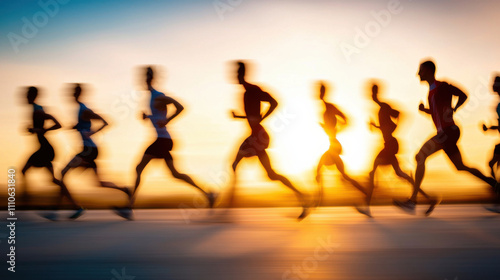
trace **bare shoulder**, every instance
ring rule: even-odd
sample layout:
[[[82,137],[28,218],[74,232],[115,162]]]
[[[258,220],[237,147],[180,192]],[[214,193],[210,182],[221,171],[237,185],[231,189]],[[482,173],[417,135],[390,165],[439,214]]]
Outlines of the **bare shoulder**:
[[[326,103],[325,106],[326,106],[326,110],[332,113],[338,114],[342,112],[340,110],[338,107],[331,103]]]
[[[86,108],[82,113],[82,118],[85,120],[97,119],[101,117],[90,109]]]
[[[161,110],[165,110],[166,106],[170,104],[176,103],[177,101],[173,98],[169,96],[163,94],[158,96],[157,96],[153,102],[153,105],[156,109]]]

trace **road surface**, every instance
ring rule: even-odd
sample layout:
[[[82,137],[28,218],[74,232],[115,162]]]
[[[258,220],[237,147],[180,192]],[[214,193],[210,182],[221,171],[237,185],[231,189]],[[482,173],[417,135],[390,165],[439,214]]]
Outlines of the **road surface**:
[[[301,223],[294,218],[301,212],[299,208],[257,208],[235,209],[223,214],[223,209],[213,211],[205,209],[141,210],[135,211],[135,221],[126,221],[106,210],[89,210],[79,220],[51,222],[40,217],[37,211],[18,211],[15,231],[16,247],[16,273],[6,271],[9,266],[4,260],[0,279],[21,279],[84,280],[101,279],[112,280],[181,279],[341,279],[345,280],[356,279],[434,279],[439,280],[500,279],[500,216],[487,212],[479,205],[442,205],[428,218],[420,214],[412,217],[390,206],[373,207],[374,219],[362,216],[349,207],[329,207],[317,209]],[[4,225],[0,234],[1,254],[5,260],[8,251],[7,242],[8,228]],[[0,215],[5,222],[7,212],[3,211]],[[62,210],[61,214],[68,216],[70,212]]]

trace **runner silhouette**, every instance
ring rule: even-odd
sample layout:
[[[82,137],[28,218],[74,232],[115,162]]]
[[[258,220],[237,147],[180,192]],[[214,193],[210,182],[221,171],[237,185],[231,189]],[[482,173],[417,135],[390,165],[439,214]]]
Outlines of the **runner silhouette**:
[[[32,120],[33,126],[28,128],[28,131],[32,134],[36,134],[40,147],[36,152],[31,155],[22,170],[23,177],[24,175],[25,177],[28,170],[33,167],[42,168],[46,168],[49,172],[52,178],[52,182],[60,187],[60,192],[57,201],[57,209],[59,208],[63,198],[66,197],[75,209],[79,209],[81,208],[75,201],[63,183],[55,178],[52,162],[55,156],[54,149],[45,137],[46,132],[61,128],[60,124],[52,115],[48,114],[44,111],[43,107],[35,103],[38,96],[38,89],[35,87],[29,87],[27,93],[27,98],[28,104],[33,105],[33,109]],[[57,216],[54,212],[44,216],[44,217],[51,220],[56,220]],[[45,128],[45,121],[47,120],[53,121],[53,125],[49,128]],[[26,187],[26,196],[28,193]]]
[[[79,84],[75,84],[73,95],[75,102],[79,105],[78,122],[73,128],[79,132],[83,143],[83,151],[76,155],[66,166],[62,171],[61,183],[65,185],[64,180],[67,173],[72,169],[80,167],[87,169],[92,169],[96,179],[99,183],[100,187],[115,189],[123,192],[130,198],[131,193],[129,189],[125,187],[119,187],[111,182],[102,181],[100,178],[95,160],[98,155],[98,148],[95,142],[91,138],[91,136],[105,128],[108,124],[101,116],[95,113],[84,104],[80,100],[82,93],[82,88]],[[75,219],[82,215],[85,209],[80,207],[69,219]],[[92,121],[99,121],[103,124],[96,130],[92,130]]]
[[[408,182],[413,186],[414,185],[414,181],[412,177],[401,170],[398,160],[396,156],[399,150],[399,144],[397,140],[393,135],[393,133],[397,127],[396,121],[399,122],[400,112],[392,107],[387,103],[380,101],[379,96],[379,88],[377,84],[372,84],[372,99],[380,108],[378,114],[378,126],[372,120],[369,125],[378,129],[381,131],[384,141],[384,147],[377,156],[374,161],[372,170],[369,175],[370,179],[370,185],[367,196],[367,204],[370,205],[375,185],[374,182],[375,173],[378,166],[385,165],[391,165],[395,171],[396,175],[402,178]],[[431,201],[431,207],[426,211],[430,214],[435,207],[439,203],[439,199],[434,199],[427,195],[424,191],[420,189],[419,192]],[[365,210],[367,215],[371,215],[369,207]]]
[[[457,142],[460,136],[460,131],[453,119],[453,115],[456,110],[463,105],[467,98],[467,96],[463,91],[452,85],[435,79],[436,65],[431,61],[425,61],[420,66],[418,74],[422,83],[426,81],[429,86],[428,100],[429,108],[426,108],[422,102],[419,106],[419,110],[431,116],[437,131],[436,135],[427,141],[416,155],[417,166],[415,176],[415,181],[413,193],[409,200],[403,201],[395,200],[394,204],[410,214],[415,214],[415,208],[417,201],[417,193],[419,192],[425,172],[425,163],[427,158],[442,149],[455,166],[460,171],[466,171],[487,183],[494,188],[496,184],[496,179],[486,176],[476,169],[467,166],[463,163],[461,154],[457,146]],[[456,103],[453,107],[453,97],[459,97]]]
[[[500,166],[499,167],[500,159],[500,144],[497,144],[494,149],[493,157],[488,164],[490,168],[492,177],[496,178],[496,172]],[[496,194],[496,198],[494,206],[489,207],[485,208],[491,212],[500,213],[500,194],[499,190],[498,185],[494,190]],[[490,126],[489,128],[483,123],[483,131],[491,130],[495,130],[500,133],[500,102],[496,108],[496,112],[498,117],[496,126]],[[500,96],[500,76],[496,76],[492,88],[492,90]]]
[[[138,187],[139,187],[143,170],[152,159],[163,159],[174,178],[182,180],[200,191],[207,199],[211,208],[213,207],[217,196],[215,193],[206,191],[195,183],[188,175],[178,172],[174,165],[174,161],[170,152],[173,146],[173,142],[168,132],[166,127],[169,122],[180,114],[184,108],[180,103],[153,88],[154,73],[152,67],[146,67],[146,85],[151,95],[150,100],[150,104],[151,115],[147,115],[143,112],[143,119],[150,119],[157,133],[157,140],[148,147],[136,169],[137,175],[133,195],[130,201],[130,209],[132,208],[137,196]],[[167,105],[174,104],[176,111],[167,118]],[[127,212],[126,209],[122,209],[124,217],[131,219],[131,211]]]
[[[243,158],[257,156],[270,179],[279,181],[294,192],[298,199],[302,204],[303,210],[297,219],[301,220],[309,214],[309,209],[305,200],[304,196],[288,179],[274,171],[271,165],[270,159],[266,151],[270,140],[269,135],[260,123],[274,111],[278,103],[271,95],[255,85],[248,83],[245,78],[246,70],[246,65],[241,61],[236,63],[238,68],[237,73],[238,83],[244,88],[245,92],[243,96],[243,100],[245,115],[237,115],[233,110],[232,117],[238,119],[246,119],[251,130],[251,134],[240,146],[235,159],[232,164],[232,168],[234,173],[229,203],[231,207],[234,199],[234,194],[236,186],[236,170],[239,163]],[[270,106],[266,113],[262,115],[261,106],[261,102],[267,102]]]
[[[341,175],[357,189],[361,192],[366,195],[367,191],[355,180],[348,176],[345,170],[344,164],[340,156],[342,152],[342,147],[337,138],[338,126],[338,122],[339,120],[343,126],[347,125],[348,120],[344,113],[342,113],[333,103],[329,103],[325,100],[326,94],[326,87],[324,83],[320,82],[319,98],[323,103],[325,107],[325,111],[323,115],[324,123],[320,123],[329,138],[330,145],[328,150],[323,154],[318,164],[316,172],[316,180],[319,185],[319,200],[318,204],[320,206],[323,195],[323,185],[321,171],[323,166],[336,166]],[[369,215],[369,213],[364,213],[361,208],[357,207],[356,209],[365,215]]]
[[[494,166],[497,165],[496,168],[497,169],[499,168],[498,164],[500,161],[500,144],[497,144],[495,147],[492,159],[490,160],[488,164],[490,168],[492,177],[496,177],[496,174]],[[496,112],[498,117],[496,126],[492,126],[488,127],[484,124],[483,125],[483,131],[494,130],[495,130],[500,133],[500,103],[499,103],[496,108]],[[500,76],[497,76],[494,81],[494,83],[492,87],[494,92],[496,92],[500,97]]]

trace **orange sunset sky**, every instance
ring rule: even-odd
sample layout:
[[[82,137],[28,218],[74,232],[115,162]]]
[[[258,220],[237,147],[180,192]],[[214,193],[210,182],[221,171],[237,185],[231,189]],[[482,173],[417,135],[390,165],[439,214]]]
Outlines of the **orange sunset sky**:
[[[380,148],[381,133],[368,127],[369,119],[376,119],[375,106],[366,91],[369,79],[377,79],[381,85],[381,99],[388,101],[403,113],[396,135],[400,141],[400,160],[404,170],[414,170],[414,154],[435,131],[431,118],[418,112],[418,103],[426,101],[428,86],[420,83],[416,73],[422,59],[433,58],[437,65],[437,78],[452,82],[468,93],[469,99],[454,118],[463,131],[459,145],[467,162],[485,172],[494,147],[499,138],[497,133],[484,134],[480,128],[481,123],[496,124],[495,108],[499,100],[491,89],[492,78],[500,71],[499,1],[363,1],[267,1],[261,0],[221,1],[53,1],[3,1],[0,5],[0,165],[6,176],[8,166],[16,167],[19,172],[30,154],[37,149],[36,137],[25,132],[30,120],[31,107],[26,104],[24,87],[34,85],[40,88],[41,94],[38,103],[61,122],[64,128],[46,134],[57,152],[54,164],[57,174],[81,148],[79,133],[70,129],[76,122],[76,106],[71,98],[68,83],[84,83],[84,103],[109,121],[111,125],[94,137],[100,148],[99,162],[103,177],[122,185],[133,185],[134,169],[144,150],[153,140],[154,132],[150,124],[139,119],[142,110],[147,110],[148,92],[144,92],[140,66],[157,65],[159,77],[156,88],[184,104],[186,110],[167,127],[174,139],[174,155],[178,168],[206,186],[223,190],[226,186],[231,162],[239,145],[248,132],[246,122],[232,119],[229,112],[235,110],[242,112],[242,88],[235,83],[235,69],[230,62],[239,59],[250,60],[252,72],[248,79],[272,94],[279,103],[278,109],[263,123],[272,138],[269,153],[274,167],[304,188],[312,188],[315,169],[320,156],[328,147],[328,141],[320,125],[323,106],[317,99],[317,81],[322,80],[329,84],[328,101],[337,104],[349,118],[349,125],[339,135],[347,171],[360,178],[367,177],[374,157]],[[461,180],[481,184],[469,175],[457,173],[442,154],[430,159],[428,170],[433,170],[453,184]],[[183,183],[173,182],[165,167],[158,163],[147,168],[145,185],[152,184],[146,192],[153,193],[163,184],[180,185],[179,192],[188,191]],[[267,182],[260,166],[252,159],[240,165],[243,184],[265,184],[279,189],[279,183]],[[84,190],[87,178],[75,172],[68,178]],[[43,177],[43,170],[30,173]],[[41,188],[46,183],[33,183]]]

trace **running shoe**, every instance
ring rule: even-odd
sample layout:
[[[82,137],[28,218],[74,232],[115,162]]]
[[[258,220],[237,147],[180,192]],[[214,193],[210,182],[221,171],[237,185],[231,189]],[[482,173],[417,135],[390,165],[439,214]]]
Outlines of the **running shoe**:
[[[114,207],[113,209],[116,214],[125,219],[129,220],[133,220],[133,212],[131,208],[127,207]]]
[[[76,210],[74,214],[69,217],[69,219],[73,219],[72,220],[76,219],[82,215],[85,211],[85,209],[81,207],[82,208],[78,208],[80,209]]]
[[[500,215],[500,204],[494,204],[496,205],[489,206],[485,206],[484,208],[489,211],[495,213],[499,213]]]
[[[311,210],[310,209],[308,206],[303,206],[303,210],[301,214],[299,215],[298,220],[300,221],[307,217],[310,213]]]
[[[47,219],[51,221],[56,221],[58,220],[58,216],[57,213],[53,212],[47,214],[41,215],[42,217]]]
[[[410,214],[414,215],[415,213],[416,203],[408,199],[408,200],[405,201],[393,200],[394,205],[404,211]]]
[[[367,216],[367,217],[372,218],[373,218],[371,214],[371,211],[369,207],[365,207],[363,208],[359,206],[355,206],[355,209],[360,213]]]
[[[432,213],[436,206],[440,204],[441,202],[441,198],[434,198],[436,199],[431,199],[430,201],[430,205],[428,209],[425,213],[426,216],[428,216]]]

